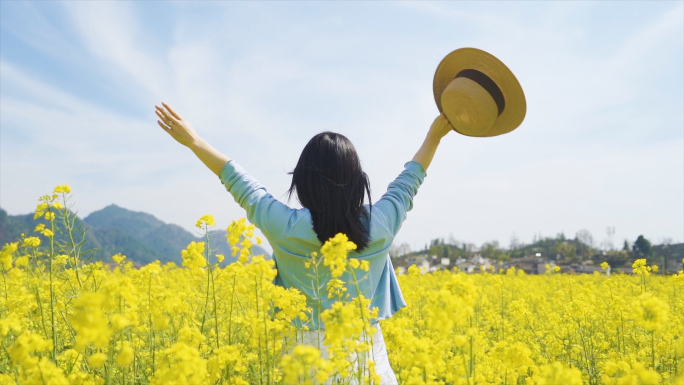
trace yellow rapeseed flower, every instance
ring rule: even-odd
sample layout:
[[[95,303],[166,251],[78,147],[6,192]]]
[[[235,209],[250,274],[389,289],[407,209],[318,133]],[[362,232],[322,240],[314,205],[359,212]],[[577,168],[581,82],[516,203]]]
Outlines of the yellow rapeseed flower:
[[[36,219],[40,217],[44,214],[48,207],[48,203],[44,202],[41,202],[41,203],[37,205],[35,214],[33,219],[35,220]]]
[[[186,249],[181,251],[182,261],[183,259],[182,266],[190,268],[202,268],[206,266],[206,260],[203,254],[205,250],[205,243],[192,241],[187,247]]]
[[[249,259],[250,254],[249,249],[244,248],[240,250],[240,255],[239,253],[238,261],[243,264],[247,262]]]
[[[254,225],[250,225],[246,224],[246,218],[242,218],[233,222],[227,227],[226,234],[227,240],[230,246],[234,246],[240,241],[240,237],[244,235],[250,237],[255,228]]]
[[[345,282],[336,278],[332,278],[334,279],[329,280],[327,284],[326,291],[328,294],[328,298],[342,298],[347,289],[345,285]]]
[[[117,365],[124,367],[131,365],[134,359],[134,350],[131,345],[130,341],[124,341],[122,346],[119,352],[116,357],[115,361],[116,361]]]
[[[100,292],[85,292],[75,299],[73,305],[74,309],[74,313],[71,317],[70,322],[71,327],[76,331],[76,343],[74,348],[81,353],[89,345],[103,349],[108,348],[112,330],[109,326],[108,320],[104,310],[107,304],[107,294]]]
[[[5,244],[0,252],[0,264],[5,271],[11,269],[12,265],[12,258],[13,254],[17,251],[18,247],[18,242],[9,243]]]
[[[324,383],[333,372],[332,364],[327,360],[320,357],[320,352],[316,347],[305,345],[299,345],[294,348],[292,353],[284,355],[281,359],[280,366],[283,373],[283,383],[292,385],[297,384],[313,384],[314,378],[317,383]]]
[[[346,269],[348,252],[356,249],[357,246],[352,242],[348,240],[347,235],[339,233],[334,237],[327,240],[321,249],[321,253],[323,256],[323,264],[330,267],[332,277],[335,278],[340,277]]]
[[[54,188],[53,193],[67,193],[67,194],[71,192],[71,189],[69,185],[59,185]]]
[[[103,367],[107,357],[104,353],[98,352],[88,357],[87,361],[90,366],[97,369]]]
[[[170,347],[161,351],[158,365],[153,378],[150,382],[152,385],[175,384],[200,385],[205,384],[208,376],[207,365],[207,360],[202,358],[199,352],[195,347],[179,342],[174,344]]]
[[[121,264],[125,261],[126,257],[126,256],[119,253],[116,254],[112,256],[112,260],[117,264]]]
[[[632,265],[633,270],[632,270],[634,274],[647,276],[650,275],[651,267],[647,265],[647,260],[645,259],[637,259]]]
[[[38,247],[41,243],[40,238],[36,237],[27,237],[23,239],[22,247]]]
[[[216,225],[215,220],[213,216],[209,214],[206,214],[201,217],[196,223],[196,227],[201,228],[205,225],[208,226],[212,226]]]
[[[649,331],[655,331],[661,329],[666,324],[668,317],[669,307],[666,302],[654,296],[649,292],[645,292],[639,296],[633,304],[632,310],[633,310],[632,314],[636,323],[640,325],[645,329]]]
[[[581,371],[575,367],[569,366],[560,362],[556,361],[550,364],[541,366],[541,370],[539,375],[534,377],[534,384],[547,385],[554,385],[558,384],[571,385],[582,385],[583,383]]]
[[[17,267],[28,267],[29,257],[28,255],[23,255],[25,256],[21,256],[15,259],[14,264]]]
[[[47,351],[51,346],[51,342],[42,338],[39,334],[30,332],[29,330],[24,330],[16,339],[7,351],[12,361],[22,366],[30,366],[32,359],[31,355],[37,352]]]
[[[69,258],[69,256],[64,254],[62,254],[54,257],[53,263],[57,266],[65,266]]]

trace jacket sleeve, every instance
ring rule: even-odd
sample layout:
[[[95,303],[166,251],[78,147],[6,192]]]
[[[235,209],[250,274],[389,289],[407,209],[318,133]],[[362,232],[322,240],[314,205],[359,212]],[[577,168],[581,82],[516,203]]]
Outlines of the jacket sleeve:
[[[395,180],[389,184],[387,191],[374,206],[382,215],[388,230],[392,237],[396,236],[403,222],[407,216],[407,212],[411,210],[413,206],[413,199],[416,194],[426,175],[426,172],[421,164],[411,160],[404,165],[405,168]]]
[[[261,184],[234,161],[230,160],[224,166],[219,174],[219,178],[227,191],[231,193],[235,200],[246,212],[248,220],[258,228],[271,243],[283,238],[287,233],[295,210],[275,199]]]

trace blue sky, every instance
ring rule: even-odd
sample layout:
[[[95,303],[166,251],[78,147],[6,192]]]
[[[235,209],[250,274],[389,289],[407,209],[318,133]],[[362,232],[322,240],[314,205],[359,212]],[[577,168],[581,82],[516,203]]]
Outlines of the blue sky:
[[[443,141],[396,242],[420,248],[432,238],[445,237],[478,244],[496,239],[506,247],[513,234],[526,243],[537,234],[573,236],[580,229],[590,230],[597,246],[607,241],[606,227],[615,227],[614,246],[642,234],[653,241],[684,242],[684,10],[682,2],[536,2],[0,2],[0,206],[11,214],[31,213],[39,197],[60,183],[72,185],[77,210],[84,216],[111,203],[153,215],[191,230],[196,218],[211,212],[222,227],[245,214],[214,176],[194,155],[158,128],[153,106],[165,100],[194,125],[200,135],[259,179],[273,195],[283,200],[291,179],[288,175],[308,139],[325,129],[343,133],[353,141],[371,179],[374,200],[378,199],[414,154],[437,113],[431,90],[435,67],[446,54],[460,47],[479,47],[497,56],[515,73],[525,91],[528,109],[524,123],[511,134],[486,139],[450,134]]]

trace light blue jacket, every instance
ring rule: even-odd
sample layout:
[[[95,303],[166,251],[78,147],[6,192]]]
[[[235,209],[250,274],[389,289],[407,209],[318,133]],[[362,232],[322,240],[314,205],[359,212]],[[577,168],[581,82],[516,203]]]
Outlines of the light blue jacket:
[[[310,212],[307,208],[293,209],[274,198],[262,185],[232,159],[225,164],[219,174],[219,178],[238,204],[246,210],[248,220],[260,229],[272,247],[278,273],[274,283],[287,288],[298,288],[307,298],[307,305],[313,309],[313,319],[306,324],[312,330],[318,329],[318,311],[312,280],[308,275],[314,272],[303,264],[309,260],[311,252],[319,252],[322,245],[313,229]],[[413,199],[427,174],[421,164],[413,160],[405,164],[405,168],[395,180],[389,184],[387,192],[373,205],[370,220],[370,244],[361,252],[350,251],[349,257],[369,261],[370,269],[367,273],[359,269],[355,271],[362,294],[371,300],[371,307],[379,307],[378,318],[371,321],[373,323],[390,317],[406,304],[396,278],[389,254],[389,248],[413,204]],[[321,292],[322,310],[329,309],[335,301],[326,297],[325,284],[330,278],[330,271],[324,267],[323,286]],[[358,295],[352,282],[345,285],[352,299]],[[351,282],[351,274],[345,273],[340,279],[346,282]],[[363,205],[368,213],[370,205]]]

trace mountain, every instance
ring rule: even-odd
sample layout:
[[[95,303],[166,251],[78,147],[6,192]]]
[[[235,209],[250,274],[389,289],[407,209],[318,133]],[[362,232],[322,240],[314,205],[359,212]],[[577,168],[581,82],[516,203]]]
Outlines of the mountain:
[[[111,256],[118,253],[126,255],[128,260],[143,265],[158,260],[164,263],[172,261],[179,265],[182,263],[181,252],[192,241],[205,241],[175,224],[168,224],[147,213],[132,211],[112,204],[81,219],[77,219],[77,225],[82,224],[87,231],[87,240],[82,249],[84,250],[95,249],[91,260],[111,261]],[[33,231],[38,222],[50,225],[43,219],[33,220],[33,214],[10,216],[0,208],[0,245],[18,240],[21,234],[36,235]],[[226,257],[222,265],[233,262],[237,259],[233,258],[223,230],[209,231],[211,248]],[[268,254],[265,249],[255,245],[252,249],[254,255]],[[67,238],[57,233],[55,239],[59,241]],[[46,242],[45,238],[40,236]]]

